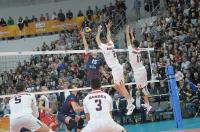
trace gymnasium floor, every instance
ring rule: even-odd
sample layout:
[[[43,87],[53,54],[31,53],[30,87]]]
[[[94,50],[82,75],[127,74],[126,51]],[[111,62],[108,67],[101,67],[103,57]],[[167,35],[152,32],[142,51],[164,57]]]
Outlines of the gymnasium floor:
[[[184,130],[179,130],[175,129],[175,125],[173,120],[168,121],[164,121],[149,123],[133,125],[129,125],[125,126],[127,128],[128,132],[200,132],[200,117],[198,118],[185,119],[183,120]]]

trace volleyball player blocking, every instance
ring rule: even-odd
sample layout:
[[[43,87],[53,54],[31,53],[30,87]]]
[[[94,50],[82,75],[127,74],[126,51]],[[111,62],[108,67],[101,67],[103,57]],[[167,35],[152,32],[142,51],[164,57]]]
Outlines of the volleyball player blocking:
[[[130,95],[125,87],[124,74],[122,65],[119,62],[117,58],[117,56],[114,50],[114,43],[112,42],[110,29],[112,25],[112,21],[110,21],[106,24],[107,32],[107,40],[106,44],[103,44],[100,38],[100,35],[102,31],[102,25],[98,26],[98,32],[96,36],[96,41],[100,49],[101,49],[106,62],[110,69],[111,67],[112,71],[112,74],[114,82],[114,87],[120,94],[126,98],[127,102],[127,110],[128,110],[126,114],[129,115],[131,115],[132,114],[135,107],[133,104],[134,100]]]
[[[145,104],[142,105],[147,109],[146,113],[148,114],[152,107],[149,103],[149,93],[146,87],[148,83],[147,82],[147,72],[143,64],[141,57],[141,50],[139,48],[140,43],[136,40],[133,34],[133,32],[129,25],[127,25],[126,28],[126,38],[128,50],[129,56],[129,61],[131,65],[132,69],[134,72],[134,78],[136,83],[136,87],[137,89],[141,89],[144,95],[144,98]]]

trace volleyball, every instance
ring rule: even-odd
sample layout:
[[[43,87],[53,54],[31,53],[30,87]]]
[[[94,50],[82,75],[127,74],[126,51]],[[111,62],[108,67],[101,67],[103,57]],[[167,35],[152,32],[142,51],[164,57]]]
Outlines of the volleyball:
[[[89,33],[92,31],[90,27],[85,27],[84,30],[84,32]]]

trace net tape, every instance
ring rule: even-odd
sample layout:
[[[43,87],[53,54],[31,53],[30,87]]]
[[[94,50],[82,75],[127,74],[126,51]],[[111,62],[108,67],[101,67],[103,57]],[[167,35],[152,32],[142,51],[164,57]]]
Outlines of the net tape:
[[[40,92],[32,92],[36,95],[47,94],[55,93],[59,93],[67,91],[71,92],[72,91],[76,91],[89,90],[92,88],[90,87],[85,87],[83,88],[71,89],[59,90],[55,90]],[[16,94],[11,94],[9,95],[0,95],[0,99],[1,98],[11,97],[15,95]],[[105,85],[100,88],[110,88],[115,86],[113,85]],[[126,86],[134,85],[137,83],[133,82],[135,83],[125,83]],[[147,83],[155,82],[159,82],[159,80],[150,80],[152,81],[147,81]]]
[[[13,52],[0,52],[0,56],[12,56],[27,55],[44,55],[59,54],[74,54],[81,53],[85,53],[85,50],[58,50],[56,51],[29,51]],[[154,48],[140,48],[141,51],[154,51]],[[127,49],[114,49],[114,51],[119,52],[126,52],[129,50]],[[102,52],[102,50],[97,50],[97,52]],[[91,52],[94,50],[89,50],[89,52]]]

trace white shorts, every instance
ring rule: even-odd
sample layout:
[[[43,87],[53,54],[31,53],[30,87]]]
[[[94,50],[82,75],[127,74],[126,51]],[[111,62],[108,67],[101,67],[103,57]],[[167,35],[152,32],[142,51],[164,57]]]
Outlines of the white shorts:
[[[21,128],[25,128],[33,132],[34,132],[40,128],[41,128],[42,124],[39,120],[32,115],[23,115],[25,116],[17,117],[19,118],[10,119],[10,132],[20,132]]]
[[[124,132],[125,130],[122,126],[118,124],[112,119],[102,119],[104,120],[99,119],[101,120],[89,121],[87,125],[85,125],[87,126],[83,128],[81,132]]]
[[[124,76],[123,67],[120,65],[118,65],[112,68],[112,74],[114,82],[114,84],[121,85],[119,84],[126,82],[124,80]]]
[[[141,67],[141,68],[136,69],[138,70],[134,70],[134,78],[136,83],[136,87],[140,89],[141,88],[145,88],[143,87],[147,86],[148,82],[147,84],[147,72],[145,67]]]

